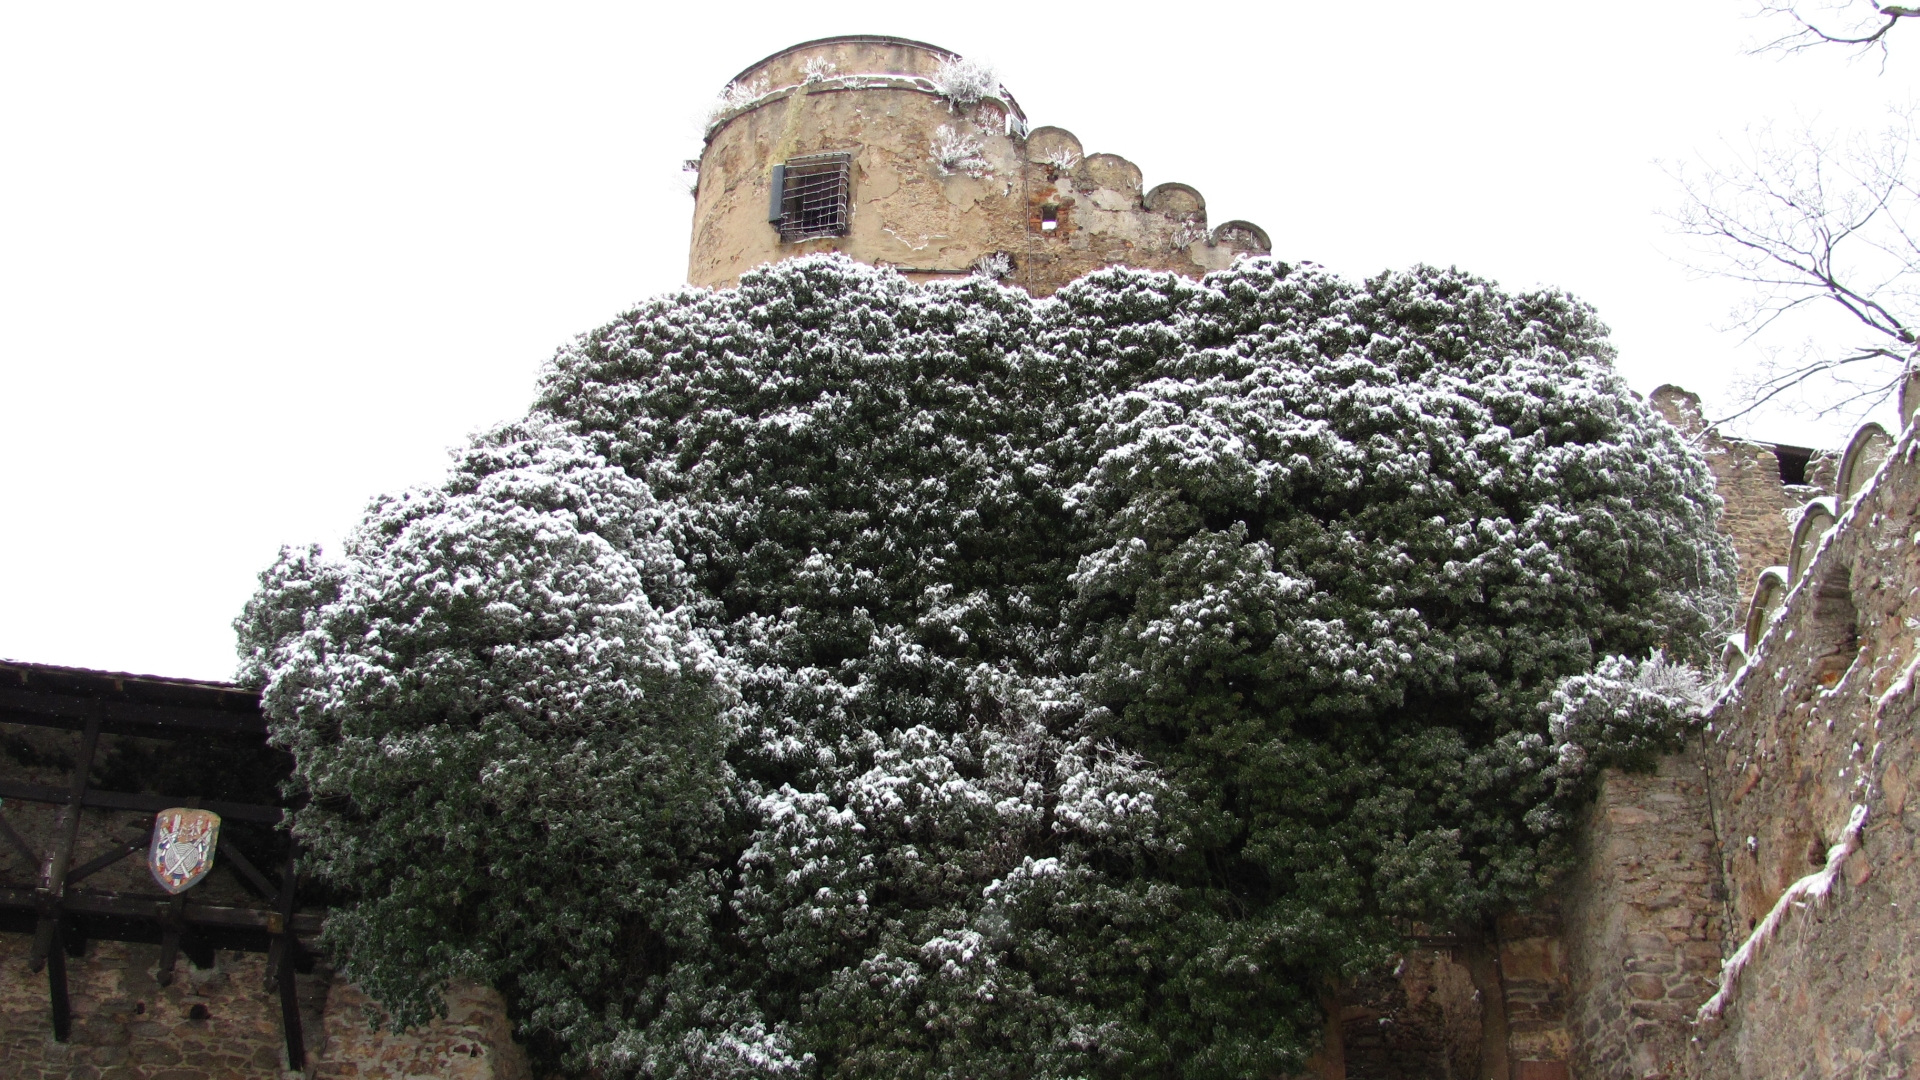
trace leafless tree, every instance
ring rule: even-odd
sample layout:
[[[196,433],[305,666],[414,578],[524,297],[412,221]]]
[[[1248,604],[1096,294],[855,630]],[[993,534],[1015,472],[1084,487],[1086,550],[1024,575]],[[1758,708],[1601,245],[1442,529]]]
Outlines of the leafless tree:
[[[1739,411],[1721,420],[1731,420],[1789,395],[1799,398],[1819,416],[1864,413],[1887,398],[1914,357],[1920,321],[1920,193],[1908,176],[1908,160],[1914,145],[1913,115],[1909,110],[1882,133],[1847,137],[1823,135],[1804,125],[1783,136],[1768,127],[1750,132],[1745,147],[1729,146],[1723,158],[1693,170],[1674,168],[1685,199],[1671,216],[1679,233],[1690,239],[1692,270],[1751,284],[1750,298],[1735,312],[1736,325],[1765,348],[1769,358],[1746,383]],[[1810,329],[1797,345],[1790,342],[1796,324]],[[1833,332],[1836,316],[1850,331]]]
[[[1878,52],[1884,59],[1889,34],[1904,20],[1920,17],[1920,6],[1903,6],[1880,3],[1876,0],[1756,0],[1757,14],[1783,21],[1792,27],[1789,31],[1761,45],[1757,51],[1797,52],[1814,47],[1832,45],[1851,47],[1863,52]]]

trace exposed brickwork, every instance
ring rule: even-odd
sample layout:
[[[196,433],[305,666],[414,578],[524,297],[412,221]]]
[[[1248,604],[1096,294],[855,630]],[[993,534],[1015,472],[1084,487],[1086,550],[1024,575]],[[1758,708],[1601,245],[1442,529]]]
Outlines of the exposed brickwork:
[[[1563,1076],[1573,1047],[1568,1018],[1570,984],[1556,898],[1550,897],[1539,912],[1504,914],[1498,921],[1499,968],[1502,980],[1508,1035],[1506,1053],[1516,1076]]]

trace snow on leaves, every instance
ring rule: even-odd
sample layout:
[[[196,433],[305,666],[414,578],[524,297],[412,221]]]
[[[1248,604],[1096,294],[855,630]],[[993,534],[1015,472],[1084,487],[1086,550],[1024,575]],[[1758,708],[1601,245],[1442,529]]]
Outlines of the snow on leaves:
[[[1665,690],[1607,660],[1665,644],[1682,656],[1708,629],[1730,565],[1704,463],[1618,383],[1593,313],[1559,293],[1512,295],[1460,273],[1423,268],[1361,283],[1257,258],[1200,282],[1127,270],[1101,271],[1040,302],[981,277],[925,286],[838,259],[803,258],[747,274],[739,289],[658,297],[561,350],[530,420],[475,442],[442,486],[377,503],[339,562],[288,552],[242,618],[244,663],[314,799],[296,820],[321,874],[362,891],[329,932],[382,999],[423,1008],[441,979],[474,973],[507,987],[539,1049],[571,1067],[650,1077],[1225,1077],[1294,1071],[1317,1038],[1319,980],[1387,956],[1401,920],[1470,918],[1527,896],[1555,866],[1578,756],[1631,755],[1671,718]]]

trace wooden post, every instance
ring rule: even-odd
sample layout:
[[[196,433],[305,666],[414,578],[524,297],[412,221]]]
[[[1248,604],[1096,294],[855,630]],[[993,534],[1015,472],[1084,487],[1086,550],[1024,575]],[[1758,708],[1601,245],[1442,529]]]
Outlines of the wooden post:
[[[76,762],[68,799],[59,812],[55,826],[56,844],[46,857],[38,889],[41,910],[30,958],[30,969],[36,972],[46,963],[56,935],[73,847],[76,842],[89,775],[101,728],[101,708],[97,702],[85,725],[80,755]]]
[[[293,918],[298,880],[296,871],[297,857],[297,843],[290,836],[288,851],[283,868],[280,892],[277,901],[278,933],[271,945],[269,964],[270,978],[276,981],[279,994],[288,1067],[293,1070],[303,1069],[305,1062],[304,1038],[298,1004],[295,959],[299,946],[293,930]]]
[[[292,947],[282,950],[278,989],[288,1065],[290,1070],[303,1070],[305,1065],[304,1038],[297,993],[297,984]]]
[[[55,928],[45,960],[48,977],[52,1024],[55,1041],[62,1043],[68,1042],[71,1034],[71,1006],[67,980],[65,946],[56,920]]]
[[[163,926],[160,956],[154,978],[160,986],[169,986],[173,980],[179,948],[180,939],[184,926],[184,910],[185,894],[175,894],[167,903]]]

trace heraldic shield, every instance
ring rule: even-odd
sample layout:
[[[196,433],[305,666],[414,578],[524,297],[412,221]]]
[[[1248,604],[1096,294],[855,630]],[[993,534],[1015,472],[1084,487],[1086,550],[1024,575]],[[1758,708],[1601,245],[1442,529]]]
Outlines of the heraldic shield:
[[[188,808],[170,808],[160,812],[156,817],[149,853],[149,867],[154,878],[169,894],[179,894],[199,882],[212,868],[221,820],[218,815],[204,810]]]

